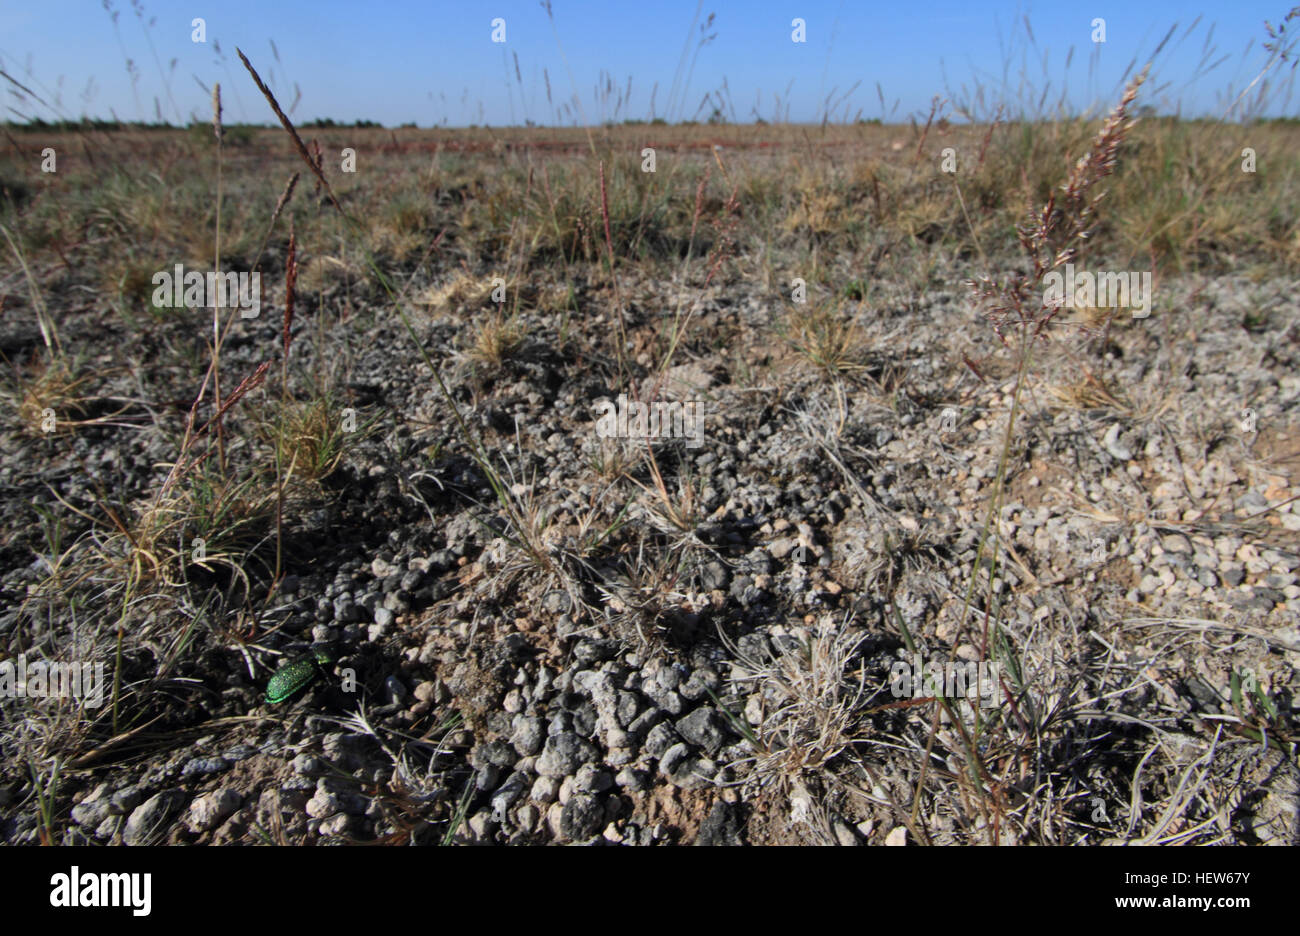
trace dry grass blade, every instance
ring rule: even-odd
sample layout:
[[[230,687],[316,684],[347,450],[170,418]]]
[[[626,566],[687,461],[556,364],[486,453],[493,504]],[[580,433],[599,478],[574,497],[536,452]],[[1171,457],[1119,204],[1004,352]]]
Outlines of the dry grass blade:
[[[285,308],[283,318],[282,340],[283,348],[283,362],[287,365],[291,341],[291,330],[294,316],[295,290],[298,272],[298,265],[296,255],[296,243],[295,236],[291,227],[288,249],[285,278],[286,286]]]
[[[284,113],[274,95],[262,80],[260,76],[240,49],[236,48],[237,54],[284,128],[289,134],[302,159],[308,166],[329,197],[337,210],[342,214],[342,209],[318,162],[312,158],[293,125]]]

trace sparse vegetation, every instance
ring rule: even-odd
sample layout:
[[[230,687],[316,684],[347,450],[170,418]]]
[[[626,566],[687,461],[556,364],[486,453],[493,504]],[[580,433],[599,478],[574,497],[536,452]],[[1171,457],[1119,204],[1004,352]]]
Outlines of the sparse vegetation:
[[[1032,844],[1294,842],[1299,501],[1294,268],[1300,253],[1300,131],[1293,120],[1177,119],[1142,110],[1153,72],[1131,74],[1108,116],[1072,115],[1030,87],[1019,102],[962,88],[903,124],[849,114],[836,90],[807,127],[768,113],[741,125],[727,89],[709,92],[693,115],[676,88],[670,116],[627,117],[628,93],[603,74],[588,123],[579,97],[546,103],[568,127],[433,129],[293,120],[253,59],[237,50],[243,68],[212,88],[212,120],[174,127],[63,119],[15,125],[0,160],[3,466],[0,658],[111,660],[106,707],[6,697],[0,778],[17,841],[388,842],[656,840],[697,838],[717,803],[750,842]],[[99,781],[184,762],[199,737],[247,753],[240,804],[218,822],[129,827],[85,806]],[[314,719],[249,717],[278,658],[325,643],[356,683],[321,680],[283,710],[311,707],[344,731],[326,736]],[[1066,268],[1150,273],[1159,296],[1147,319],[1135,300],[1052,302],[1046,283]],[[1000,666],[991,699],[893,690],[890,672],[919,658]],[[178,270],[256,274],[256,307],[156,300],[155,275]],[[594,402],[621,398],[701,405],[704,446],[659,419],[597,436]],[[265,745],[271,729],[284,748],[319,755],[366,807],[325,790],[296,802]],[[234,80],[278,126],[224,124],[221,100]],[[45,145],[62,154],[57,187],[28,171]],[[362,172],[341,172],[324,156],[348,147],[365,154]],[[683,63],[712,40],[713,17],[692,27]],[[203,769],[178,770],[187,794],[216,792]],[[1293,53],[1271,26],[1267,73]],[[1243,136],[1269,159],[1241,172]]]

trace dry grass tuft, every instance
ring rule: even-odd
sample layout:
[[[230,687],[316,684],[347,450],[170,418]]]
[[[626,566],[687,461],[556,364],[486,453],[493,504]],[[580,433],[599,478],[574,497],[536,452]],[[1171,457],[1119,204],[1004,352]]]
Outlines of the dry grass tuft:
[[[74,367],[60,356],[51,361],[33,361],[32,366],[37,373],[28,380],[16,375],[16,387],[6,393],[15,409],[18,421],[24,433],[33,437],[67,431],[79,423],[70,417],[84,415],[89,398],[79,392],[95,375],[76,373]]]
[[[1046,391],[1064,408],[1080,410],[1110,409],[1122,414],[1132,413],[1132,406],[1125,400],[1123,392],[1112,387],[1089,370],[1083,378],[1073,382],[1049,385]]]
[[[495,366],[499,366],[521,346],[526,335],[523,323],[517,314],[504,315],[498,308],[475,325],[472,343],[468,353],[471,359]]]
[[[748,656],[732,645],[739,668],[733,679],[742,695],[750,695],[751,707],[744,716],[753,727],[750,739],[754,750],[753,771],[761,786],[774,781],[790,789],[796,781],[827,776],[835,761],[847,752],[860,737],[869,693],[859,652],[866,634],[852,631],[847,618],[839,627],[827,620],[814,629],[797,628],[786,646],[762,658]]]
[[[828,379],[834,381],[859,373],[866,368],[863,360],[869,349],[868,342],[857,319],[845,317],[841,308],[810,304],[790,306],[781,331],[785,341]]]

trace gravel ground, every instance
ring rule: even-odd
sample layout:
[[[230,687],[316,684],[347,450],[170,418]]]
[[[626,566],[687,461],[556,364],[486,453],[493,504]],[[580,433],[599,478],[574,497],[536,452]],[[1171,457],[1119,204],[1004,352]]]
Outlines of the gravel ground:
[[[338,365],[352,406],[375,425],[355,439],[318,503],[293,506],[286,518],[286,577],[274,599],[241,601],[224,581],[216,604],[153,602],[123,643],[122,683],[132,691],[132,722],[84,736],[59,775],[60,841],[109,843],[406,842],[651,844],[1097,842],[1140,839],[1295,844],[1300,838],[1293,717],[1300,661],[1300,311],[1296,280],[1240,277],[1163,281],[1152,316],[1084,340],[1063,326],[1036,356],[1009,453],[997,617],[1029,691],[1001,707],[1006,736],[986,751],[998,825],[971,804],[963,740],[934,706],[888,707],[890,665],[908,659],[899,619],[927,657],[981,659],[983,620],[962,627],[963,603],[1013,401],[1015,366],[974,318],[967,292],[942,285],[853,309],[867,340],[861,369],[832,382],[774,337],[782,302],[745,281],[711,283],[661,395],[704,402],[704,445],[655,444],[667,483],[694,492],[698,521],[685,532],[668,521],[645,466],[644,443],[609,443],[595,433],[596,402],[630,390],[611,381],[609,299],[602,284],[582,284],[583,330],[566,329],[560,313],[528,311],[524,344],[496,368],[459,353],[475,310],[436,307],[416,328],[519,500],[544,517],[551,562],[528,561],[512,543],[504,514],[401,324],[365,312],[328,319],[322,341],[296,344],[297,365]],[[1,637],[8,653],[64,660],[87,641],[113,671],[116,608],[95,607],[94,591],[43,588],[51,570],[38,510],[89,506],[102,489],[129,501],[155,489],[185,407],[134,402],[127,413],[151,418],[33,439],[9,425],[0,439]],[[64,318],[65,343],[84,349],[104,375],[98,395],[159,401],[192,399],[193,376],[165,367],[136,378],[162,348],[195,343],[190,326],[165,322],[144,345],[92,309]],[[23,751],[61,729],[66,702],[5,699],[0,841],[35,843],[43,825]],[[332,651],[329,676],[281,707],[262,700],[275,661],[315,645]],[[1247,669],[1280,711],[1268,746],[1240,733],[1231,684],[1232,669]],[[247,375],[278,340],[278,316],[239,323],[222,357],[226,374]],[[630,276],[621,288],[633,332],[677,304],[679,286]],[[10,358],[30,352],[40,336],[7,322],[0,340]],[[635,483],[592,467],[625,456]],[[595,550],[583,549],[584,536],[622,521]],[[306,309],[295,329],[307,336],[324,312]],[[365,303],[365,294],[326,294],[322,304]],[[65,545],[87,531],[70,512]],[[1018,743],[1032,722],[1038,743]]]

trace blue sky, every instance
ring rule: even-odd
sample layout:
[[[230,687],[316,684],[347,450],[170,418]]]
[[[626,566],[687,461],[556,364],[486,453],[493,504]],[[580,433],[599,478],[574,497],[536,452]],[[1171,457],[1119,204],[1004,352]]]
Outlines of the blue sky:
[[[221,81],[227,122],[273,120],[234,53],[241,46],[287,108],[301,89],[293,118],[371,119],[384,123],[517,125],[650,117],[657,117],[706,119],[719,99],[699,107],[706,94],[726,88],[724,116],[742,122],[787,115],[794,121],[820,121],[828,94],[835,97],[831,119],[924,117],[932,98],[983,83],[990,97],[1001,91],[1033,110],[1044,87],[1054,103],[1064,88],[1072,111],[1109,107],[1131,60],[1145,61],[1175,22],[1180,28],[1158,59],[1149,102],[1164,112],[1217,116],[1264,66],[1265,18],[1276,24],[1292,2],[1127,2],[987,3],[973,0],[919,4],[857,0],[714,2],[691,0],[553,0],[555,31],[537,0],[442,3],[326,0],[236,0],[138,3],[143,19],[126,0],[114,0],[117,28],[99,0],[5,0],[0,7],[0,65],[60,111],[16,99],[7,81],[4,120],[87,116],[155,120],[156,105],[170,122],[210,116],[204,85]],[[1300,94],[1286,100],[1280,87],[1266,113],[1300,115]],[[206,44],[190,41],[194,17],[206,20]],[[615,90],[603,107],[595,90],[606,74]],[[492,19],[505,19],[506,43],[492,43]],[[806,43],[791,41],[794,18],[806,21]],[[1205,64],[1228,58],[1198,78],[1207,43],[1216,51]],[[1092,20],[1105,19],[1106,43],[1094,44]],[[615,116],[616,93],[629,90],[631,96]],[[1295,75],[1285,65],[1272,73],[1278,83]],[[543,68],[549,76],[553,105],[547,105]],[[700,30],[711,11],[716,14],[706,33]],[[572,107],[575,84],[583,107]]]

